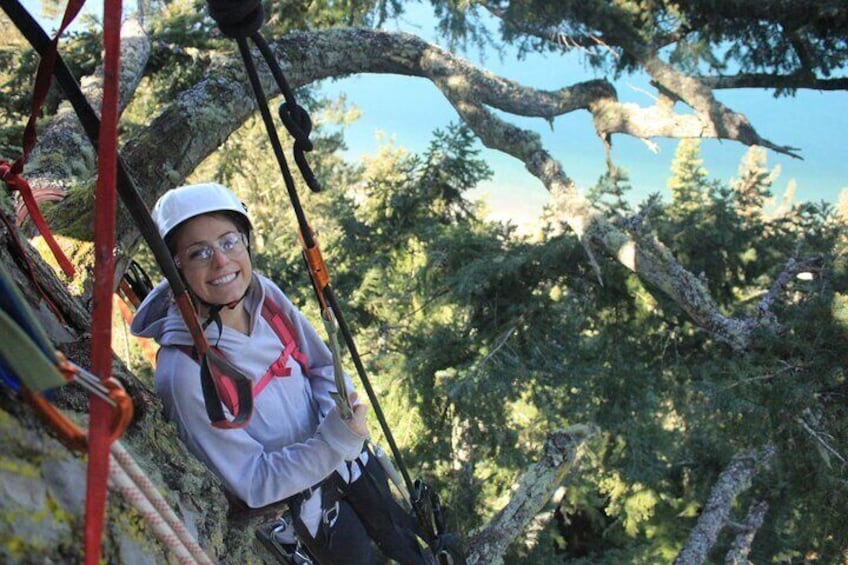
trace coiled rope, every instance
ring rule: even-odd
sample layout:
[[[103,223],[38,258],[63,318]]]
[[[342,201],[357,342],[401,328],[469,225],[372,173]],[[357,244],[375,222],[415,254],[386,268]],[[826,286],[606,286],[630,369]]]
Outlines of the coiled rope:
[[[210,565],[215,563],[205,552],[152,482],[125,448],[117,441],[112,443],[110,450],[111,455],[109,465],[109,487],[114,491],[120,493],[131,506],[136,509],[150,526],[157,537],[162,543],[181,563],[188,564],[196,563],[204,565]]]

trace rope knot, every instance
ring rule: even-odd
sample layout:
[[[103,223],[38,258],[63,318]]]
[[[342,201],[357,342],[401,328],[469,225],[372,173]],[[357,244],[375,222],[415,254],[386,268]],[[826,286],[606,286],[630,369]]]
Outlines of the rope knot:
[[[264,10],[260,0],[208,0],[209,11],[210,15],[216,22],[221,32],[229,38],[241,38],[248,37],[255,33],[261,28],[264,21]]]
[[[20,190],[20,184],[24,179],[20,176],[21,168],[18,162],[12,164],[5,160],[0,160],[0,180],[5,182],[10,192],[12,192]]]
[[[294,102],[283,102],[279,108],[280,119],[294,140],[293,150],[295,161],[308,187],[314,192],[321,192],[321,187],[306,159],[304,154],[313,150],[313,144],[309,138],[312,128],[312,122],[308,113],[305,109]]]
[[[30,203],[29,201],[34,199],[29,183],[22,174],[23,170],[22,161],[20,159],[11,164],[5,160],[0,160],[0,178],[5,184],[9,193],[19,192],[28,211],[32,207],[35,202]]]
[[[313,149],[312,143],[309,138],[312,128],[312,121],[307,111],[301,106],[295,103],[284,102],[280,105],[279,114],[282,122],[294,139],[296,147],[307,152]]]

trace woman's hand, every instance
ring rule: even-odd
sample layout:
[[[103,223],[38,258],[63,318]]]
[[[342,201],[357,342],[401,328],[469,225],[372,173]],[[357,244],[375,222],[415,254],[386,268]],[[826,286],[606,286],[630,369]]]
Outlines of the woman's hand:
[[[353,412],[352,418],[344,421],[351,431],[365,438],[371,437],[367,424],[367,414],[369,406],[358,401],[358,395],[355,391],[349,395],[349,399]]]

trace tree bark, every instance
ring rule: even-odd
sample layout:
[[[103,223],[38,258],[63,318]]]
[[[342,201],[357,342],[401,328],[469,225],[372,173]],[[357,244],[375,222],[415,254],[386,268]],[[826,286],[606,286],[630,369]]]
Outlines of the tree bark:
[[[58,189],[60,198],[72,188],[90,181],[96,170],[96,149],[89,141],[70,103],[64,101],[47,127],[43,127],[38,142],[30,156],[26,169],[27,177],[34,192]],[[131,100],[142,77],[150,52],[150,41],[136,19],[130,18],[123,24],[121,32],[121,63],[119,109],[123,111]],[[83,78],[81,88],[86,98],[99,116],[102,97],[102,66],[99,66],[94,76]]]
[[[738,496],[749,488],[754,477],[761,468],[768,466],[776,451],[774,446],[769,445],[758,451],[751,451],[737,455],[720,475],[718,480],[712,489],[709,497],[695,527],[691,532],[687,542],[674,561],[675,565],[692,565],[706,562],[710,551],[715,543],[721,530],[726,526],[733,503]]]
[[[735,538],[730,550],[727,554],[725,560],[725,565],[748,565],[751,563],[748,559],[753,541],[756,534],[763,522],[769,506],[765,501],[759,501],[752,505],[746,518],[740,526],[740,530]]]
[[[597,433],[592,426],[574,426],[551,433],[545,443],[541,459],[526,470],[519,480],[506,507],[499,512],[484,528],[470,536],[468,565],[478,564],[497,565],[503,562],[503,555],[511,543],[524,532],[526,527],[550,500],[570,469],[574,466],[582,454],[586,442]]]

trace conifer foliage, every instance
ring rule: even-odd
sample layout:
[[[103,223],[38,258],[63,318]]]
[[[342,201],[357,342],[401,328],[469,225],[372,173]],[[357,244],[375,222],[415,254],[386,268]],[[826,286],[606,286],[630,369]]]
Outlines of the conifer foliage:
[[[442,32],[454,45],[512,43],[523,51],[583,49],[591,66],[617,76],[639,68],[650,74],[659,95],[649,109],[620,103],[606,79],[571,85],[555,93],[537,91],[482,73],[451,53],[412,37],[367,29],[403,13],[403,2],[267,2],[268,31],[314,122],[310,162],[325,191],[313,194],[298,185],[337,292],[407,464],[441,491],[451,529],[467,536],[488,524],[514,495],[514,486],[554,432],[578,424],[600,429],[545,510],[521,528],[504,558],[507,562],[570,563],[767,562],[845,561],[848,533],[843,509],[848,501],[848,429],[845,339],[848,328],[847,216],[828,203],[777,201],[779,170],[769,170],[765,149],[792,155],[796,149],[760,138],[746,119],[715,100],[713,89],[765,85],[784,95],[800,88],[845,89],[844,80],[831,75],[845,64],[846,8],[839,3],[731,2],[433,2]],[[199,1],[175,0],[147,5],[150,51],[122,118],[122,151],[147,200],[184,181],[215,180],[233,187],[248,205],[255,227],[254,262],[317,322],[319,318],[302,262],[287,195],[261,124],[246,103],[243,71]],[[554,117],[579,110],[591,112],[599,142],[608,146],[612,135],[720,138],[752,146],[741,159],[738,179],[713,179],[700,157],[701,141],[685,139],[678,148],[668,181],[669,197],[634,202],[627,171],[611,165],[584,198],[534,133],[500,119],[502,115]],[[342,100],[325,100],[311,83],[356,72],[392,72],[428,78],[456,108],[460,123],[434,124],[430,144],[419,155],[390,143],[355,164],[345,158],[344,128],[357,113]],[[47,215],[84,265],[90,226],[91,147],[63,121],[59,93],[53,91],[44,111],[75,152],[44,147],[31,164],[40,183],[70,188],[66,198]],[[492,176],[479,142],[520,159],[553,196],[551,205],[530,235],[507,223],[490,222],[469,193]],[[38,58],[12,35],[0,53],[0,157],[14,157],[28,110],[22,89]],[[72,350],[85,340],[85,281],[62,284],[44,266],[38,275],[62,302],[72,322],[54,321],[50,329]],[[143,427],[157,414],[145,363],[124,354],[140,376],[132,391],[142,407],[138,436],[176,445],[174,434]],[[98,33],[79,32],[65,40],[63,54],[76,75],[90,75],[99,63]],[[124,222],[118,251],[135,257],[158,277],[132,226]],[[36,545],[13,532],[13,519],[2,518],[3,558]],[[63,507],[56,551],[38,545],[57,562],[75,550]],[[2,392],[3,422],[21,419],[13,394]],[[500,24],[498,41],[479,16],[483,11]],[[226,537],[214,528],[205,538],[220,547]],[[202,520],[225,519],[215,506]],[[11,216],[14,202],[3,196],[3,213]],[[198,464],[177,464],[198,477]],[[166,477],[175,490],[183,477]],[[69,410],[81,406],[57,396]]]
[[[768,197],[779,172],[769,171],[762,154],[753,149],[740,164],[739,178],[728,182],[710,178],[696,143],[682,142],[670,173],[671,198],[651,212],[649,223],[685,267],[699,273],[731,315],[746,311],[775,284],[787,261],[810,261],[805,275],[788,280],[778,331],[761,335],[749,351],[735,354],[695,325],[672,301],[611,261],[601,264],[601,284],[578,241],[550,215],[539,238],[519,234],[512,225],[485,222],[466,193],[490,174],[466,128],[452,125],[436,131],[428,149],[419,156],[389,145],[350,177],[348,188],[309,197],[339,291],[366,352],[366,360],[410,464],[439,486],[454,527],[463,532],[483,525],[496,512],[526,462],[533,459],[548,431],[578,423],[596,423],[603,432],[580,469],[570,474],[552,520],[531,539],[510,549],[516,561],[595,563],[671,562],[685,544],[722,472],[739,453],[774,445],[778,454],[736,501],[729,520],[742,522],[751,506],[764,501],[769,509],[750,549],[752,562],[793,558],[814,552],[836,557],[845,549],[839,540],[848,533],[830,499],[843,499],[846,434],[843,351],[846,316],[845,227],[830,207],[805,203],[779,209]],[[627,171],[602,177],[589,195],[613,220],[629,210]],[[297,255],[268,263],[282,284],[311,308]],[[736,534],[725,527],[710,556],[728,553]]]

